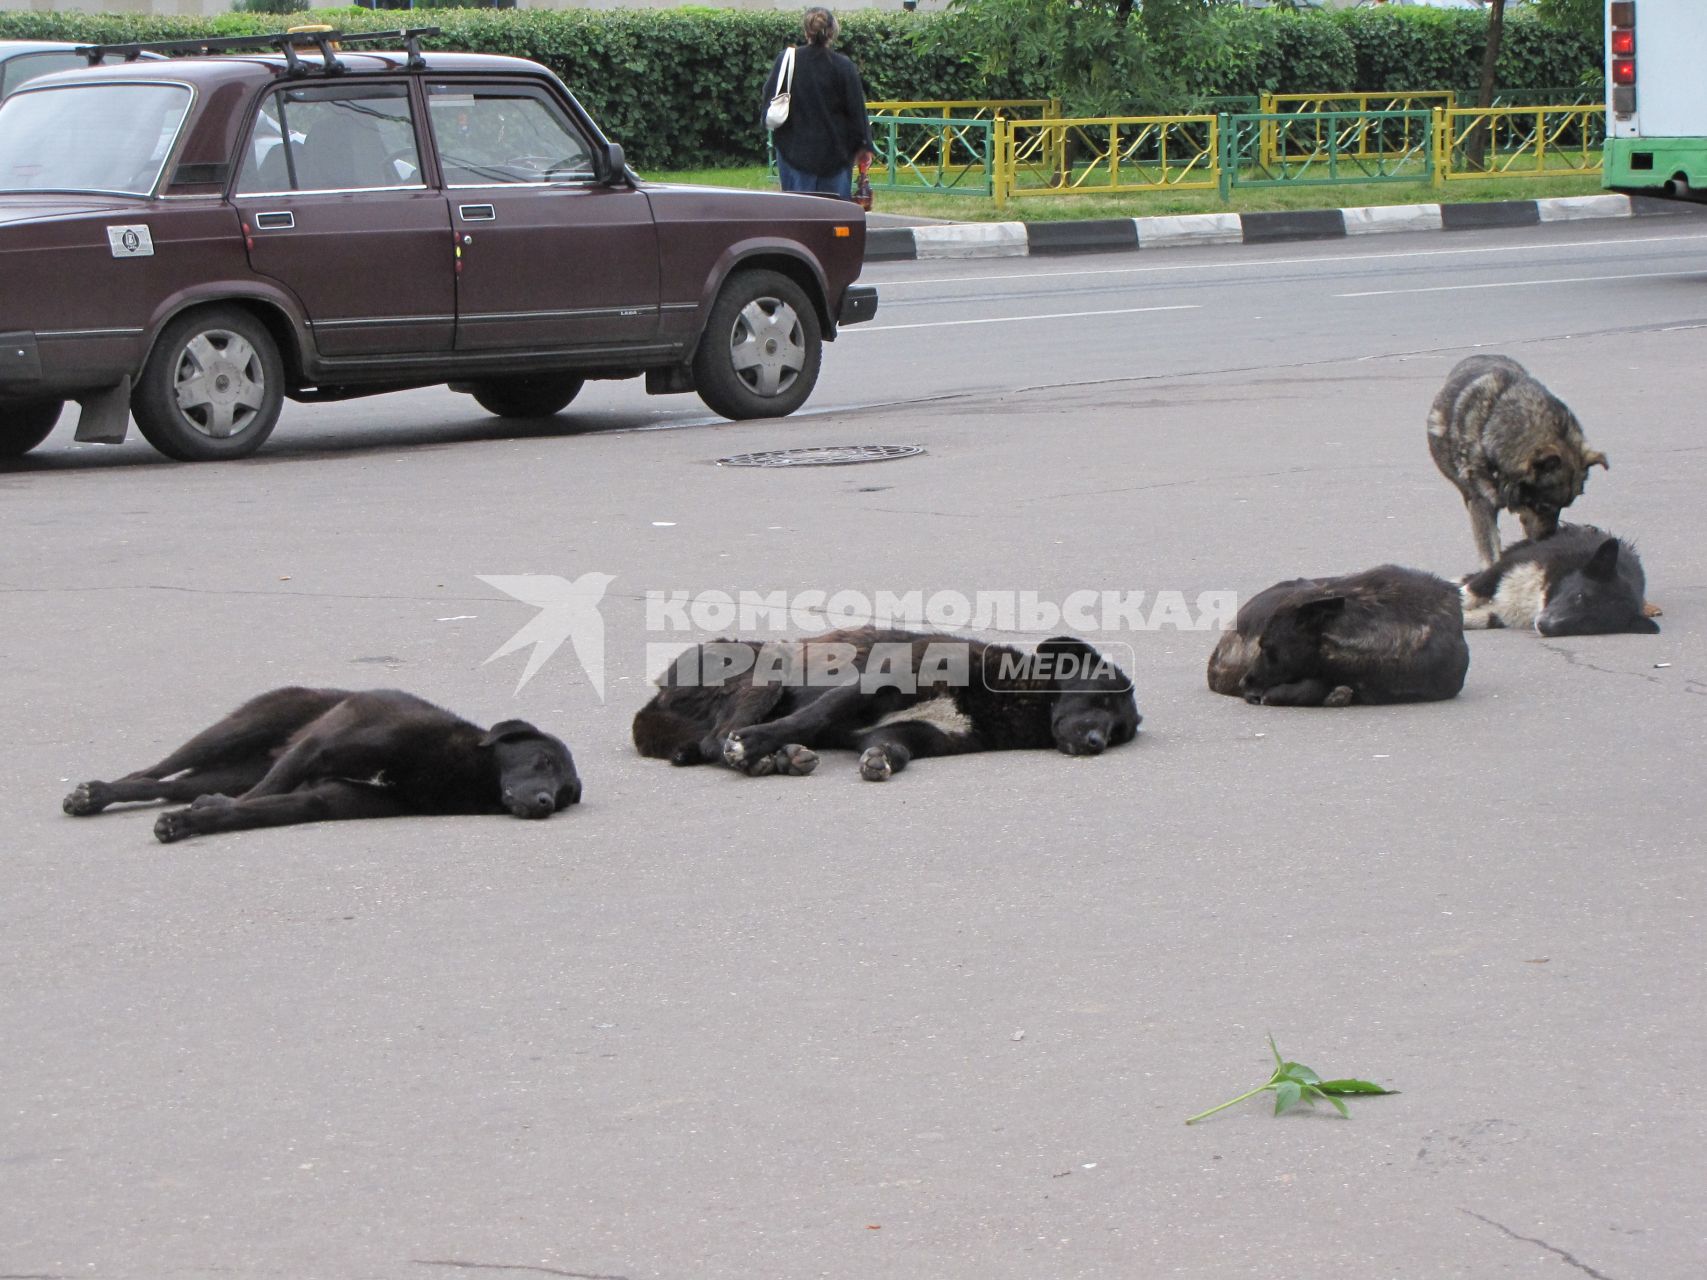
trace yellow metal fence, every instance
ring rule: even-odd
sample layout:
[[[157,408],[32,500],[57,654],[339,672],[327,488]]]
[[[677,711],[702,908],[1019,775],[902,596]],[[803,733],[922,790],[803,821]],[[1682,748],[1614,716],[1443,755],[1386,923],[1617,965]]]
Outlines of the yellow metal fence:
[[[1164,190],[1211,189],[1217,185],[1218,116],[1133,116],[1067,119],[997,120],[994,199],[1001,205],[1011,198],[1068,194],[1106,194]]]
[[[1489,108],[1457,108],[1435,112],[1434,133],[1436,181],[1591,174],[1600,172],[1605,129],[1605,107],[1598,105]]]

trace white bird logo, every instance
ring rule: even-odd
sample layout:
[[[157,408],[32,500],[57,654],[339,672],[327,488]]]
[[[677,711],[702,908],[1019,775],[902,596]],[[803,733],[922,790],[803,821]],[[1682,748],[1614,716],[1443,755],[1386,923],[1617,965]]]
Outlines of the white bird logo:
[[[477,575],[481,581],[541,611],[484,661],[488,663],[531,644],[533,648],[516,687],[517,694],[567,639],[602,702],[605,695],[605,625],[598,606],[615,575],[589,571],[571,582],[553,574]]]

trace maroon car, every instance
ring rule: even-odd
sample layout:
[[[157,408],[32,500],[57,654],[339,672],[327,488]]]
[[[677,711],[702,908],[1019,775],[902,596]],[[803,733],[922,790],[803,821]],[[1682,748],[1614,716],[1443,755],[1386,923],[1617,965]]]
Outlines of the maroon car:
[[[540,65],[507,57],[418,52],[418,31],[354,37],[332,33],[89,49],[90,67],[36,78],[0,104],[0,456],[21,454],[43,441],[69,399],[81,402],[78,440],[122,441],[130,416],[159,451],[182,460],[247,456],[271,433],[284,399],[329,400],[445,383],[499,416],[545,417],[564,409],[587,379],[644,376],[650,393],[697,392],[715,412],[734,419],[787,415],[806,401],[819,373],[822,342],[876,312],[876,289],[854,285],[864,257],[865,219],[857,205],[817,197],[642,183],[561,82]],[[405,52],[355,51],[377,37]],[[167,63],[136,60],[143,51],[178,54]]]

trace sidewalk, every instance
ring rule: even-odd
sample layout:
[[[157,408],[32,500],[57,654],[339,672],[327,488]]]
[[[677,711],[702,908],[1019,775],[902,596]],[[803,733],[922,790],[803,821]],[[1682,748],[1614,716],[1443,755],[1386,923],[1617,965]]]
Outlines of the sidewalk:
[[[1248,213],[1217,213],[1082,221],[959,223],[875,212],[867,215],[866,262],[946,258],[1002,257],[1094,253],[1226,243],[1261,243],[1329,239],[1382,232],[1443,231],[1528,226],[1548,222],[1655,216],[1707,217],[1707,205],[1617,193],[1520,201],[1427,204]]]

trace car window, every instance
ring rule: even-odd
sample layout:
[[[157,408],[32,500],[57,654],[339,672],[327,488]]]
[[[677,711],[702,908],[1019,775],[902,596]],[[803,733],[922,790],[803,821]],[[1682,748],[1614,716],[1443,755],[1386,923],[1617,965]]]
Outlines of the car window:
[[[6,98],[0,106],[0,191],[58,190],[151,194],[191,103],[190,89],[179,85],[107,83],[31,89]]]
[[[446,186],[472,186],[583,181],[593,178],[592,148],[566,112],[543,91],[523,86],[509,86],[432,83],[428,84],[428,111]]]
[[[0,97],[13,92],[26,82],[49,73],[88,66],[87,59],[68,50],[17,55],[0,64]]]
[[[268,96],[260,106],[236,189],[239,195],[296,191],[366,190],[423,185],[407,85],[391,84],[286,89]]]

